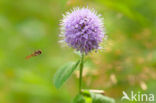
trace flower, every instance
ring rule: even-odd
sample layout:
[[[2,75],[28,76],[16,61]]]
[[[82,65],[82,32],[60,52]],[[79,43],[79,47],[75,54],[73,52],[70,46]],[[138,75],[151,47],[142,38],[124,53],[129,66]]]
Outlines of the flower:
[[[69,46],[73,48],[82,53],[83,53],[87,54],[93,50],[96,50],[100,48],[99,44],[101,43],[104,37],[105,32],[104,34],[103,20],[100,15],[97,15],[96,11],[92,9],[86,8],[76,8],[71,11],[72,12],[67,12],[66,15],[64,15],[60,25],[61,25],[61,32],[60,36],[63,37],[63,41],[67,43],[68,45]]]

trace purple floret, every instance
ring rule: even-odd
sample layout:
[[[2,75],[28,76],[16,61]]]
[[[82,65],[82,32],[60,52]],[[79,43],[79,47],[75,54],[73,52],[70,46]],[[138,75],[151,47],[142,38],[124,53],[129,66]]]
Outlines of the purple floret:
[[[93,50],[97,50],[99,47],[99,43],[102,42],[102,41],[104,37],[103,23],[102,20],[99,15],[97,15],[95,11],[87,8],[80,8],[82,9],[76,8],[71,12],[67,12],[67,13],[64,17],[61,23],[61,36],[63,36],[64,41],[71,47],[82,53],[83,53],[87,54]]]

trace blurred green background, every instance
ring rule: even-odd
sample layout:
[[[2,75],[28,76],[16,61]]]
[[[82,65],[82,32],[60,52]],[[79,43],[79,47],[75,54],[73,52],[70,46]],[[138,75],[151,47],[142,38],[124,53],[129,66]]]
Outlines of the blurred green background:
[[[91,8],[94,8],[103,16],[106,32],[108,39],[105,44],[105,50],[98,53],[93,53],[86,57],[86,61],[84,70],[83,85],[84,88],[93,89],[100,89],[105,90],[106,95],[114,98],[119,103],[121,103],[122,92],[123,90],[130,94],[130,91],[146,93],[152,93],[156,95],[156,6],[155,8],[156,0],[0,0],[0,103],[70,103],[78,91],[78,85],[77,70],[72,77],[58,91],[53,84],[53,75],[60,66],[70,61],[76,61],[80,57],[74,54],[72,48],[62,48],[58,42],[59,40],[59,24],[63,13],[76,6],[81,6],[79,7],[87,6]],[[25,61],[25,57],[38,49],[42,50],[43,54]]]

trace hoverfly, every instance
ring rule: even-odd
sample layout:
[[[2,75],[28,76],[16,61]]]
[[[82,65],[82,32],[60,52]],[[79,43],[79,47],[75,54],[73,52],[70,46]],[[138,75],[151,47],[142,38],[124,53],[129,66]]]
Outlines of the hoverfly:
[[[26,55],[26,59],[28,59],[32,57],[37,56],[43,53],[42,52],[41,50],[38,50],[33,53],[27,56]]]

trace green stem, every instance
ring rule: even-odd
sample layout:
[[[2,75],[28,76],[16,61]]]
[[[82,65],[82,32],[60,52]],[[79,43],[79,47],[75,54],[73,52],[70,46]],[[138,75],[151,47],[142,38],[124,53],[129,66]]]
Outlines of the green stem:
[[[83,71],[84,59],[84,54],[82,54],[80,64],[80,68],[79,81],[79,93],[81,93],[82,83],[82,75]]]

